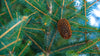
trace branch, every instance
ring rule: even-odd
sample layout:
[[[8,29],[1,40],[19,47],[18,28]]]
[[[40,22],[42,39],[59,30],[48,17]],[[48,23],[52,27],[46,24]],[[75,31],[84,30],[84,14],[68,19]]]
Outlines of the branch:
[[[6,0],[4,0],[6,6],[8,10],[10,16],[13,21],[13,18],[9,8],[7,4]]]
[[[47,52],[43,49],[42,48],[38,43],[27,34],[25,33],[26,36],[36,45],[39,49],[45,53]]]
[[[3,15],[7,13],[5,12],[4,12],[0,14],[1,17]]]
[[[29,29],[36,30],[45,31],[45,29],[40,29],[34,28],[24,27],[22,28]]]
[[[89,46],[85,48],[80,51],[79,51],[76,53],[80,53],[85,50],[96,44],[96,43],[100,41],[100,39],[98,39],[98,40]]]
[[[48,15],[42,11],[29,2],[26,0],[24,1],[26,2],[37,10],[44,15]],[[57,23],[58,22],[50,17],[50,19]]]
[[[63,0],[63,4],[61,10],[61,18],[62,20],[63,10],[65,0]]]
[[[55,38],[57,33],[57,31],[56,31],[50,43],[48,50],[50,51],[50,49]]]
[[[21,55],[29,45],[31,42],[32,41],[29,41],[22,51],[20,53],[18,56],[22,56]]]
[[[24,16],[23,19],[14,25],[9,29],[0,36],[1,39],[3,36],[4,36],[13,29],[22,22],[28,18],[29,17]]]
[[[94,5],[94,4],[98,2],[98,0],[92,4],[87,8],[89,8]]]
[[[58,52],[65,49],[70,48],[76,46],[82,45],[86,43],[84,41],[83,43],[79,43],[79,44],[72,45],[65,47],[59,49],[52,52],[50,53]]]
[[[1,51],[6,48],[19,41],[21,40],[19,39],[17,40],[16,40],[9,44],[4,46],[4,47],[0,49],[0,51]]]

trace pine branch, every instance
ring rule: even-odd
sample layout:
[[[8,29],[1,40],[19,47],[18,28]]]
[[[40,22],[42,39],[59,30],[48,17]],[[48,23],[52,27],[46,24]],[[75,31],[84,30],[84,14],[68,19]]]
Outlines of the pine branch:
[[[23,31],[31,34],[34,36],[37,36],[37,34],[27,31]]]
[[[50,53],[50,54],[56,52],[58,52],[65,49],[70,48],[76,46],[82,45],[86,43],[84,41],[83,43],[79,43],[79,44],[72,45],[65,47],[55,50],[51,52]]]
[[[27,34],[25,33],[26,36],[36,45],[39,49],[45,53],[47,52],[43,49],[42,48],[38,43]]]
[[[29,41],[22,51],[20,53],[18,56],[22,56],[21,55],[29,45],[31,42],[32,41]]]
[[[6,45],[0,49],[0,51],[1,51],[15,43],[21,40],[19,39],[17,40],[16,40],[11,43],[7,45]]]
[[[42,11],[29,2],[26,0],[24,1],[26,2],[33,7],[44,15],[48,15]],[[50,19],[54,21],[55,23],[56,21],[50,17]]]
[[[96,44],[96,43],[100,41],[100,39],[98,39],[98,40],[94,42],[94,43],[83,49],[77,52],[78,53],[80,53],[85,50]]]
[[[87,10],[89,8],[98,2],[98,0],[95,1],[97,2],[95,2],[88,7]]]
[[[45,15],[48,15],[46,14],[42,11],[40,10],[32,4],[26,0],[24,1],[26,2],[33,7],[40,12]]]
[[[13,29],[22,22],[28,18],[29,17],[24,16],[22,20],[18,22],[5,32],[0,36],[1,39],[3,36],[4,36]]]
[[[87,2],[84,0],[84,4],[85,10],[84,8],[85,14],[85,18],[86,16],[86,8],[87,10],[86,5]],[[87,35],[86,31],[87,33],[87,29],[84,34],[85,34],[85,40],[87,43]],[[87,25],[87,22],[85,20],[85,25]]]

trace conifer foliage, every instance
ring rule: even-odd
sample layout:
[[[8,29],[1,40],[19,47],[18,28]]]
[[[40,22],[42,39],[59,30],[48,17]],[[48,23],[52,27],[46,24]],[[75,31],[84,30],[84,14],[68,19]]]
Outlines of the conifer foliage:
[[[91,10],[92,5],[93,6],[98,2],[100,2],[99,0],[97,0],[91,3],[88,3],[87,0],[0,0],[0,56],[38,56],[78,56],[83,54],[89,56],[96,55],[100,56],[100,34],[99,36],[100,30],[97,28],[89,25],[89,20],[87,16]],[[80,1],[82,3],[79,5],[77,5],[76,1]],[[64,21],[60,22],[60,24],[57,23],[62,19],[64,19]],[[58,24],[58,27],[57,25]]]

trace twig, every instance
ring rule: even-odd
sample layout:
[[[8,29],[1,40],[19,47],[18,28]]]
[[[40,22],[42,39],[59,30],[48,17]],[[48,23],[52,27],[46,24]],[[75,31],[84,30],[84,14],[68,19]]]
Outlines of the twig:
[[[4,46],[7,46],[2,42],[1,40],[1,44]],[[7,48],[9,53],[10,53],[9,49]]]
[[[1,17],[3,15],[7,13],[5,12],[4,12],[0,14]]]
[[[70,2],[66,7],[70,7],[68,6],[74,2],[74,1],[74,0]]]
[[[15,0],[13,0],[10,4],[10,5],[14,3],[15,2],[17,1]]]
[[[13,53],[15,49],[15,46],[14,46],[11,52]]]
[[[61,9],[61,6],[54,0],[54,1]]]
[[[85,16],[86,18],[86,0],[84,0],[84,6]],[[85,41],[87,44],[87,31],[86,29],[84,35],[85,33]],[[87,25],[87,22],[85,20],[85,25]]]
[[[76,52],[79,53],[80,53],[85,50],[96,44],[98,41],[99,43],[99,38],[98,40],[89,46],[85,48],[80,51]]]
[[[82,37],[84,35],[82,35],[72,34],[76,36]]]
[[[37,11],[36,11],[32,13],[27,17],[33,16],[32,15],[37,13]],[[32,19],[31,17],[25,25],[27,25],[30,21]]]
[[[84,32],[85,36],[85,40],[87,43],[87,30]]]
[[[11,39],[11,37],[17,32],[15,32],[7,39]]]
[[[49,8],[49,4],[48,1],[46,1],[47,5],[48,9]]]
[[[80,24],[74,21],[69,21],[77,25],[81,25]]]
[[[50,0],[50,2],[49,13],[52,14],[52,1]]]
[[[24,16],[23,19],[14,25],[9,29],[0,36],[1,39],[3,36],[4,36],[14,28],[22,22],[28,18],[29,17]]]
[[[16,11],[16,16],[18,22],[18,15]]]
[[[22,28],[29,29],[36,30],[45,31],[45,29],[40,29],[34,28],[24,27]]]
[[[33,7],[40,12],[45,15],[48,15],[46,14],[42,11],[40,10],[32,4],[26,0],[24,1],[26,2]]]
[[[22,56],[21,55],[29,45],[31,42],[29,41],[22,51],[20,53],[18,56]]]
[[[32,4],[26,0],[24,1],[26,2],[37,10],[44,15],[48,15],[47,14],[40,10]],[[55,22],[57,22],[57,21],[53,19],[51,17],[49,18]]]
[[[37,13],[37,11],[36,11],[32,13],[27,17],[33,16],[32,15]]]
[[[58,11],[58,7],[54,15],[55,17]]]
[[[36,0],[33,1],[40,7],[40,4],[36,2]]]
[[[98,2],[98,0],[92,4],[87,8],[89,8],[94,5],[94,4]]]
[[[78,16],[76,15],[83,13],[81,12],[78,13],[74,16],[69,19],[70,20],[76,17]]]
[[[38,43],[27,34],[25,33],[26,36],[36,45],[39,49],[45,53],[47,52],[43,49],[42,48]]]
[[[19,30],[17,37],[17,41],[19,39],[20,31],[21,33],[22,23],[21,26],[19,29]],[[12,52],[13,54],[15,47],[14,45]],[[16,46],[16,43],[15,44]]]
[[[62,20],[63,10],[65,0],[63,0],[63,2],[61,10],[61,18]]]
[[[7,56],[5,55],[0,55],[1,56]]]
[[[9,44],[4,46],[4,47],[0,49],[1,52],[3,49],[4,49],[17,42],[21,40],[19,39],[17,40],[16,40]]]
[[[1,41],[1,43],[4,47],[6,45]]]
[[[43,4],[45,0],[43,0],[41,3]]]
[[[52,52],[50,53],[58,52],[65,49],[70,48],[76,46],[82,45],[86,43],[84,41],[83,43],[79,43],[79,44],[72,45],[65,47],[59,49]]]
[[[85,53],[96,54],[100,54],[100,52],[83,52]]]
[[[57,33],[57,31],[56,31],[50,43],[48,50],[50,51],[50,49],[55,38]]]
[[[4,0],[6,6],[8,10],[10,16],[13,21],[13,18],[9,8],[7,4],[6,0]]]
[[[17,39],[19,39],[20,31],[21,33],[22,23],[19,29],[18,36],[17,34]]]
[[[97,29],[85,27],[78,27],[81,28],[87,28],[88,29],[97,30]]]
[[[5,28],[4,24],[0,21],[0,22],[3,26]]]
[[[90,31],[87,33],[96,32],[100,32],[100,31]]]
[[[37,34],[27,31],[24,30],[24,31],[33,35],[36,36]]]
[[[32,19],[31,17],[25,25],[27,25],[30,21]]]
[[[71,31],[74,32],[79,32],[83,33],[85,32],[79,31]]]
[[[85,10],[84,8],[85,14],[85,18],[86,16],[86,1],[84,0],[84,6]]]

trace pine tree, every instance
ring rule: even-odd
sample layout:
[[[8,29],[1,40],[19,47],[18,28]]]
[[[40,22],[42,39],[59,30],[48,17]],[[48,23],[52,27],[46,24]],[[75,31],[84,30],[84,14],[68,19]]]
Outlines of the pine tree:
[[[91,10],[91,7],[97,3],[98,2],[100,2],[99,0],[94,1],[92,4],[89,3],[85,0],[79,0],[81,1],[81,5],[77,6],[75,6],[76,0],[0,0],[0,56],[78,56],[82,54],[85,54],[89,56],[96,55],[100,56],[100,50],[97,44],[99,45],[100,38],[98,37],[100,36],[99,34],[100,30],[97,28],[89,25],[89,21],[87,16]],[[71,38],[67,39],[64,39],[60,34],[57,28],[57,24],[60,19],[64,19],[68,20],[69,23],[71,27],[72,34]],[[92,36],[94,38],[89,38]],[[82,7],[81,8],[81,9],[78,8]],[[63,27],[62,29],[64,29]],[[69,30],[68,28],[67,30]]]

